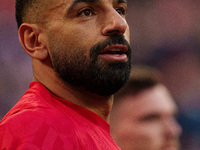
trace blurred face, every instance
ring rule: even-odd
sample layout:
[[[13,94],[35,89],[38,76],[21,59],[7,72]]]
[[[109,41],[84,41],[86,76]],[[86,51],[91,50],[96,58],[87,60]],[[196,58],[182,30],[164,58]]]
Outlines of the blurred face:
[[[131,52],[129,44],[129,29],[125,17],[127,6],[126,0],[57,0],[56,2],[52,0],[52,4],[47,8],[45,29],[47,34],[50,57],[54,68],[62,80],[73,85],[86,88],[86,90],[105,96],[113,94],[120,88],[121,88],[129,77],[130,67]]]
[[[166,88],[162,85],[158,85],[150,89],[144,91],[135,96],[130,96],[124,97],[123,101],[117,109],[119,109],[112,112],[111,119],[113,119],[115,115],[118,120],[111,121],[111,132],[115,141],[119,146],[123,150],[179,150],[179,136],[181,133],[181,128],[176,121],[174,116],[177,110],[176,106],[168,92]]]

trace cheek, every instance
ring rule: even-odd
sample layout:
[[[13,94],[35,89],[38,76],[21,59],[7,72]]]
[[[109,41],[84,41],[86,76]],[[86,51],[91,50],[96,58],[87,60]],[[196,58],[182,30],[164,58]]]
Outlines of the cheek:
[[[74,33],[67,36],[71,38],[68,38],[66,37],[67,40],[65,42],[67,43],[65,43],[68,48],[70,48],[72,52],[73,52],[72,50],[75,49],[79,52],[85,53],[83,54],[88,57],[89,57],[90,53],[90,50],[94,43],[94,38],[91,36],[86,33],[88,32],[84,32],[76,30],[73,32]]]
[[[145,127],[140,127],[139,123],[138,125],[134,125],[130,123],[125,124],[121,125],[118,131],[117,130],[118,134],[118,139],[119,137],[120,141],[124,141],[126,143],[132,143],[137,144],[135,143],[139,144],[144,142],[145,140],[146,142],[152,140],[150,139],[154,137],[153,135],[152,137],[153,131],[149,131],[151,130]]]
[[[75,28],[68,26],[70,27],[60,26],[56,27],[58,26],[55,27],[50,29],[48,34],[50,38],[48,39],[55,41],[56,41],[56,43],[64,46],[64,45],[68,47],[70,47],[74,46],[79,45],[81,41],[82,41],[84,40],[80,39],[82,33],[78,30],[75,29]]]
[[[156,150],[160,149],[161,145],[163,144],[162,139],[163,141],[162,132],[162,128],[160,126],[156,125],[143,125],[145,126],[141,126],[137,131],[138,139],[136,139],[142,143],[146,143],[144,145],[144,147],[149,147],[148,150]]]
[[[143,125],[139,124],[138,125],[134,127],[133,125],[132,130],[129,129],[130,132],[129,133],[127,137],[126,136],[128,142],[133,144],[131,145],[136,148],[134,149],[140,149],[157,150],[160,146],[162,138],[161,135],[161,131],[156,127],[154,127],[146,125],[142,126]]]
[[[63,30],[62,32],[65,32],[65,34],[68,39],[68,40],[73,42],[73,40],[76,44],[78,42],[79,44],[88,45],[92,44],[97,38],[97,34],[96,36],[97,32],[96,33],[95,29],[97,30],[96,28],[92,27],[92,28],[87,27],[78,25],[74,25],[67,28],[66,33],[64,29]]]
[[[130,37],[131,39],[130,34],[130,30],[129,26],[128,26],[126,31],[124,35],[125,35],[125,39],[130,43]]]
[[[47,34],[49,46],[48,46],[50,50],[49,49],[50,56],[53,53],[64,59],[65,58],[70,60],[71,57],[77,55],[83,55],[89,59],[89,52],[92,42],[86,37],[89,37],[88,33],[84,31],[76,26],[72,26],[67,24],[65,25],[55,25],[50,28],[47,30]]]
[[[132,129],[127,128],[121,131],[121,134],[118,135],[118,140],[116,141],[117,143],[121,148],[122,149],[131,150],[135,149],[136,150],[156,150],[151,148],[152,146],[152,137],[145,132],[145,130],[139,129],[135,127],[132,127]]]

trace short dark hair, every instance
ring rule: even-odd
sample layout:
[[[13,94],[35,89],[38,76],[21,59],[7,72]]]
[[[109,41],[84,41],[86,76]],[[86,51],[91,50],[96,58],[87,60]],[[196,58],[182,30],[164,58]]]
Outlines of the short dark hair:
[[[115,94],[115,100],[119,99],[122,97],[126,95],[136,95],[141,92],[147,89],[149,89],[159,84],[163,84],[162,81],[162,76],[160,72],[156,69],[151,67],[145,66],[136,66],[132,68],[131,74],[129,79],[125,86],[121,89]]]
[[[16,0],[15,5],[15,14],[18,27],[18,29],[23,22],[23,16],[24,18],[27,11],[37,0]]]

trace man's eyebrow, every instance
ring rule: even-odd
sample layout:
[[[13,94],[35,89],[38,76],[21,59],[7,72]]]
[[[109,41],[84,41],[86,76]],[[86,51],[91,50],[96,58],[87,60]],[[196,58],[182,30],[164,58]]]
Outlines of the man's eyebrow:
[[[68,14],[77,4],[82,3],[97,3],[101,1],[102,0],[75,0],[69,8],[68,10]],[[119,1],[120,1],[121,0],[119,0]]]
[[[118,0],[118,3],[127,3],[127,0]]]
[[[80,3],[85,3],[83,2],[88,3],[98,3],[102,1],[103,0],[75,0],[71,6],[69,7],[68,12],[69,13],[76,5]],[[119,3],[127,3],[127,0],[116,0],[118,4]]]

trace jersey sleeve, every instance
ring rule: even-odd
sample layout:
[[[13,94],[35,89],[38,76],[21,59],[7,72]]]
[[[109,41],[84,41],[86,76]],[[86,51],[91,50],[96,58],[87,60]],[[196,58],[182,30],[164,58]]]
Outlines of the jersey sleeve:
[[[0,123],[0,149],[3,150],[14,150],[12,149],[19,150],[37,150],[41,149],[48,150],[46,149],[53,150],[71,149],[75,150],[78,149],[78,140],[76,139],[74,126],[72,122],[69,121],[71,120],[66,121],[63,117],[51,112],[45,112],[26,111],[13,116],[6,120]]]

